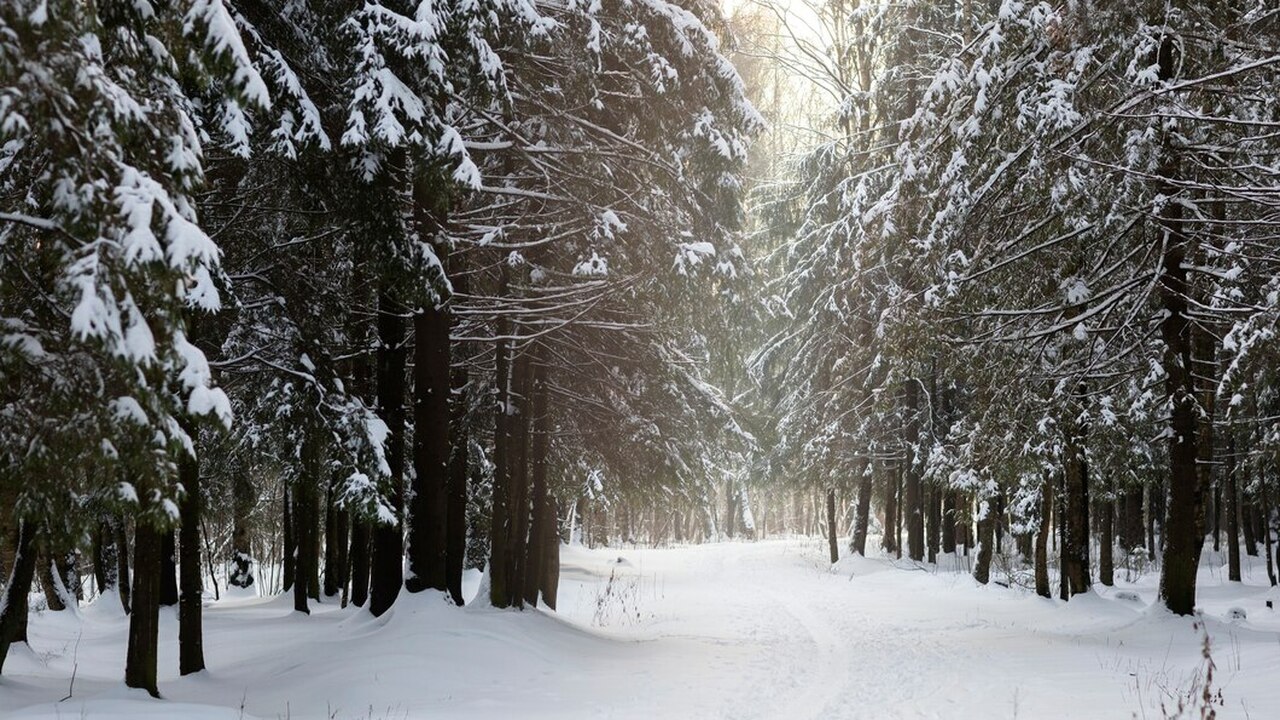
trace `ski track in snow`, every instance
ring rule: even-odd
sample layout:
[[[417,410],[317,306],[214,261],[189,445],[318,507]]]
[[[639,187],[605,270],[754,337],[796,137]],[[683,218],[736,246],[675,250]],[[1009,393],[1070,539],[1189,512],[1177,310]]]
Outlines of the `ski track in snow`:
[[[452,608],[438,597],[402,595],[392,612],[377,620],[361,610],[321,604],[309,618],[293,613],[290,598],[232,598],[206,607],[206,674],[176,677],[176,622],[172,609],[161,612],[160,702],[124,689],[120,683],[127,624],[112,596],[72,614],[37,612],[31,620],[32,647],[15,646],[0,680],[0,717],[121,720],[128,718],[380,720],[427,718],[604,718],[952,720],[1006,718],[1154,719],[1201,675],[1200,632],[1190,618],[1174,618],[1154,609],[1155,574],[1063,603],[1016,589],[978,585],[963,571],[964,558],[944,558],[951,571],[883,558],[847,558],[829,568],[823,540],[793,539],[660,549],[565,547],[559,614]],[[1265,599],[1280,600],[1258,560],[1246,558],[1245,584],[1224,583],[1211,557],[1201,573],[1201,599],[1224,699],[1218,719],[1280,717],[1280,616],[1265,608]],[[77,677],[73,699],[60,703],[74,667]],[[1121,589],[1140,595],[1138,604],[1111,596]],[[1232,607],[1246,608],[1248,620],[1226,620]]]

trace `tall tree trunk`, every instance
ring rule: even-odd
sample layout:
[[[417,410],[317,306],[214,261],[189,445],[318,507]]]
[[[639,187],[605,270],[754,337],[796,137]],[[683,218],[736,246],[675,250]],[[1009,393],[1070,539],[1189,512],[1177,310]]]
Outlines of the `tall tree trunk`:
[[[379,297],[378,327],[379,341],[376,356],[378,414],[388,427],[386,456],[390,472],[388,493],[395,517],[391,523],[380,522],[373,526],[369,609],[374,616],[380,616],[392,606],[403,585],[403,532],[402,528],[405,427],[405,370],[406,360],[404,319],[400,314],[402,309],[385,290]]]
[[[232,479],[232,525],[231,548],[232,552],[229,584],[243,589],[252,587],[255,583],[251,543],[251,517],[255,503],[255,490],[251,479],[247,473],[235,473]]]
[[[1169,494],[1162,534],[1163,548],[1159,595],[1168,609],[1175,614],[1190,615],[1195,607],[1197,562],[1203,539],[1201,532],[1202,492],[1197,465],[1197,407],[1193,371],[1192,333],[1188,303],[1190,288],[1187,278],[1188,240],[1183,233],[1183,204],[1176,199],[1180,193],[1175,181],[1179,174],[1175,158],[1169,157],[1158,171],[1159,176],[1168,180],[1161,182],[1160,192],[1173,199],[1163,206],[1160,221],[1160,243],[1163,249],[1159,279],[1163,316],[1160,322],[1161,337],[1165,348],[1162,366],[1166,376],[1165,392],[1171,407],[1169,442]],[[1172,36],[1164,36],[1157,56],[1160,80],[1172,80],[1179,64],[1177,45]]]
[[[548,494],[543,511],[545,515],[542,525],[544,536],[542,548],[544,554],[540,565],[541,573],[540,592],[544,605],[552,610],[556,610],[560,564],[559,556],[561,541],[558,524],[558,503],[553,495]]]
[[[343,566],[338,557],[340,547],[345,545],[346,538],[339,539],[337,534],[339,529],[338,515],[341,511],[336,506],[336,494],[337,476],[331,475],[327,484],[324,505],[325,510],[324,547],[323,596],[330,599],[339,595],[343,588],[341,578]]]
[[[114,588],[116,584],[116,579],[115,575],[117,567],[115,556],[115,547],[109,524],[105,518],[100,518],[93,528],[92,545],[92,555],[93,571],[96,589],[100,595]]]
[[[836,516],[836,495],[834,487],[828,487],[826,490],[826,529],[830,561],[833,565],[838,562],[839,558]]]
[[[414,431],[413,457],[415,473],[413,498],[410,504],[408,543],[409,567],[406,589],[413,593],[427,589],[446,590],[446,545],[448,534],[447,492],[450,448],[450,315],[444,306],[426,308],[414,315],[415,341],[414,388]]]
[[[943,490],[935,485],[929,489],[927,501],[926,545],[928,562],[936,564],[940,545],[939,541],[942,501],[941,497]]]
[[[160,605],[164,607],[171,607],[177,605],[179,601],[179,597],[177,577],[177,551],[176,530],[170,530],[162,533],[162,560],[160,582]]]
[[[180,674],[187,675],[204,670],[202,618],[202,598],[203,586],[199,532],[202,508],[200,466],[197,457],[187,454],[179,460],[179,479],[184,491],[179,499],[181,560],[180,565],[179,636],[179,662]],[[196,429],[190,426],[187,431],[195,441]]]
[[[1125,491],[1123,545],[1126,553],[1130,553],[1143,547],[1144,542],[1143,509],[1143,489],[1141,485],[1132,482]]]
[[[1066,578],[1069,584],[1069,596],[1089,591],[1091,583],[1091,574],[1089,566],[1089,546],[1090,530],[1088,518],[1089,499],[1088,486],[1088,470],[1083,441],[1087,431],[1082,427],[1073,427],[1066,443],[1065,472],[1065,520],[1061,561],[1066,569]]]
[[[1048,545],[1051,539],[1054,502],[1053,488],[1055,483],[1053,478],[1046,474],[1041,493],[1040,521],[1035,542],[1035,563],[1034,567],[1036,594],[1049,599],[1052,595],[1048,571]]]
[[[884,467],[884,462],[876,462],[883,480],[885,494],[884,509],[885,518],[882,542],[882,547],[888,554],[898,551],[896,540],[898,534],[895,523],[897,516],[897,474],[893,469]]]
[[[1109,486],[1103,493],[1103,497],[1098,504],[1100,545],[1099,552],[1099,582],[1104,586],[1110,587],[1114,585],[1114,524],[1115,508],[1111,490]]]
[[[1241,582],[1240,534],[1239,511],[1239,497],[1237,485],[1237,464],[1234,427],[1227,431],[1228,447],[1225,459],[1226,465],[1224,476],[1226,501],[1228,557],[1229,563],[1229,581]]]
[[[988,584],[990,577],[990,570],[994,547],[994,535],[997,522],[997,515],[992,498],[979,501],[983,504],[981,517],[978,521],[978,536],[979,550],[973,573],[975,580],[982,584]]]
[[[295,584],[298,541],[295,527],[294,512],[295,499],[286,482],[282,490],[282,510],[283,544],[282,557],[283,573],[282,588],[283,592],[290,592]]]
[[[851,546],[852,551],[865,557],[866,553],[866,543],[869,526],[870,514],[871,496],[873,489],[872,475],[868,470],[868,461],[864,458],[859,458],[855,464],[855,474],[858,479],[858,495],[853,536]]]
[[[130,555],[127,528],[127,519],[123,516],[115,516],[110,520],[116,546],[117,576],[117,586],[123,611],[128,615],[131,611],[131,593],[132,585],[129,562]]]
[[[1277,585],[1277,578],[1275,565],[1273,560],[1275,556],[1273,550],[1271,526],[1270,488],[1264,486],[1259,494],[1261,498],[1262,535],[1264,539],[1266,558],[1266,566],[1269,583],[1273,587]]]
[[[451,379],[449,434],[450,451],[447,486],[445,561],[446,585],[455,604],[461,607],[465,602],[462,591],[462,578],[466,560],[468,487],[470,440],[466,425],[468,407],[466,389],[469,381],[467,365],[464,357],[462,361],[452,362]],[[467,270],[460,255],[450,257],[451,278],[455,294],[465,295],[470,292]]]
[[[161,588],[161,576],[163,569],[164,536],[170,533],[156,529],[147,519],[139,517],[135,530],[134,555],[134,577],[125,673],[125,682],[128,687],[145,690],[153,696],[158,698],[157,673],[158,631]]]
[[[362,608],[368,600],[370,580],[370,526],[368,520],[356,517],[351,524],[350,565],[350,603]]]
[[[10,645],[16,642],[27,642],[28,594],[33,582],[37,559],[34,524],[24,520],[19,522],[15,550],[9,571],[7,582],[0,593],[0,672],[1,674]]]
[[[510,321],[505,315],[500,315],[497,324],[495,347],[495,369],[496,401],[494,451],[494,477],[490,532],[490,555],[487,569],[490,583],[490,600],[493,607],[504,608],[510,606],[511,580],[508,573],[510,556],[511,512],[508,506],[512,482],[509,456],[512,443],[512,425],[511,373],[510,362],[511,342],[507,337],[510,333]],[[506,272],[504,267],[499,296],[506,294]]]
[[[919,562],[925,558],[924,536],[924,510],[922,480],[923,459],[920,455],[920,382],[914,378],[907,380],[904,394],[905,410],[907,415],[905,429],[904,505],[902,509],[905,519],[909,559]]]
[[[530,526],[523,589],[524,602],[536,607],[540,588],[546,583],[542,567],[548,551],[543,545],[550,540],[551,531],[546,526],[548,515],[547,459],[551,429],[548,405],[547,367],[540,357],[535,357],[533,370],[531,414],[532,436],[530,443],[530,460],[532,483],[532,521]]]
[[[1255,502],[1253,493],[1249,491],[1250,477],[1246,463],[1245,468],[1241,505],[1241,520],[1243,529],[1244,543],[1246,555],[1253,557],[1258,557],[1256,513]]]
[[[944,496],[943,500],[941,550],[944,554],[954,554],[956,550],[956,515],[958,507],[957,494],[955,490],[943,489]]]
[[[307,419],[300,451],[300,472],[293,487],[294,509],[293,516],[297,546],[295,569],[296,574],[293,590],[295,611],[310,614],[309,599],[318,596],[318,505],[319,485],[322,481],[323,469],[322,451],[318,429],[315,425],[315,420]]]
[[[529,458],[529,441],[532,409],[530,395],[532,358],[530,350],[515,357],[513,364],[513,398],[518,412],[511,418],[513,425],[513,443],[511,457],[511,493],[509,497],[512,529],[508,539],[510,545],[508,570],[510,603],[519,608],[523,607],[523,590],[525,581],[530,518]],[[627,526],[624,532],[624,538],[631,539],[629,505],[622,508]]]

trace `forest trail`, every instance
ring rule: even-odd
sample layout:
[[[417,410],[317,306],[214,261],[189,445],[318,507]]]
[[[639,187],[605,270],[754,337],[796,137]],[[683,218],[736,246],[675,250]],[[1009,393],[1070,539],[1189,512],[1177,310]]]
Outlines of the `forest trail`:
[[[889,720],[897,718],[1160,718],[1160,702],[1172,707],[1200,675],[1200,633],[1191,622],[1149,609],[1157,579],[1150,573],[1123,587],[1142,601],[1117,599],[1110,588],[1063,604],[999,586],[980,587],[964,571],[947,572],[884,558],[847,558],[829,569],[820,539],[788,539],[669,548],[564,548],[560,613],[496,611],[474,606],[460,612],[437,598],[404,595],[389,615],[376,620],[360,610],[323,605],[310,618],[292,613],[287,598],[225,600],[207,607],[209,672],[186,678],[176,677],[176,624],[171,610],[162,613],[160,702],[124,690],[119,681],[127,622],[110,606],[89,605],[79,617],[44,612],[33,617],[33,650],[19,649],[0,684],[0,718],[316,718],[382,720],[429,718],[717,718],[727,720],[833,718]],[[1268,717],[1280,704],[1280,619],[1265,610],[1264,570],[1246,563],[1245,585],[1227,585],[1211,568],[1202,573],[1202,597],[1224,700],[1219,719]],[[1224,621],[1228,608],[1248,608],[1249,621]],[[74,697],[59,704],[74,666],[77,674]],[[474,592],[480,578],[470,575],[467,590]]]

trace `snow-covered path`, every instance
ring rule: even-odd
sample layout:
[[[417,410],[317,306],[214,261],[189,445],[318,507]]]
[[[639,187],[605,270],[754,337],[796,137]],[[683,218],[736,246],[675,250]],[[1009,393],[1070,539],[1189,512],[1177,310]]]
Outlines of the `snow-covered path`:
[[[391,614],[377,621],[359,610],[327,607],[306,618],[292,613],[286,598],[227,600],[207,608],[206,649],[210,671],[191,678],[176,678],[176,622],[167,613],[162,628],[161,686],[167,701],[143,699],[119,686],[126,622],[110,605],[88,607],[81,620],[45,613],[33,619],[33,650],[16,649],[0,682],[0,714],[19,717],[400,718],[869,718],[1158,718],[1202,677],[1201,634],[1194,620],[1173,618],[1147,608],[1154,596],[1154,576],[1064,604],[994,585],[980,588],[964,572],[939,572],[882,559],[846,559],[832,571],[826,566],[824,542],[805,539],[708,545],[659,550],[565,548],[559,614],[500,612],[474,606],[460,612],[435,598],[403,597]],[[1244,585],[1230,586],[1206,566],[1201,594],[1223,699],[1218,718],[1270,718],[1280,713],[1280,616],[1266,609],[1263,568],[1253,565]],[[61,704],[73,666],[77,667],[75,696]],[[1225,620],[1232,607],[1245,608],[1248,620]],[[1115,597],[1120,589],[1139,599]]]

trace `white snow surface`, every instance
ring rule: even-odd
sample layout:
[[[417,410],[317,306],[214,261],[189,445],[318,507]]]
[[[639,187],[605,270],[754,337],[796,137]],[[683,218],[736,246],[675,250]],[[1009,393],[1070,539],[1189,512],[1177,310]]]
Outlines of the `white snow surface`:
[[[1154,573],[1064,602],[1042,599],[1018,587],[978,586],[965,571],[966,557],[945,556],[939,567],[883,558],[845,558],[832,569],[821,539],[788,539],[656,549],[563,547],[560,612],[453,608],[441,595],[402,595],[393,609],[379,620],[359,609],[320,603],[309,617],[292,612],[290,597],[238,597],[208,603],[205,613],[206,673],[178,678],[176,611],[162,610],[159,701],[123,687],[121,680],[128,625],[113,594],[74,613],[33,613],[30,646],[14,645],[0,681],[0,718],[143,718],[727,718],[943,718],[1158,718],[1203,675],[1202,630],[1207,627],[1222,701],[1217,718],[1273,718],[1280,710],[1280,617],[1264,601],[1279,599],[1258,559],[1245,557],[1246,583],[1227,583],[1218,554],[1208,553],[1201,571],[1200,619],[1172,617],[1155,606]],[[468,573],[467,592],[475,593],[480,574]],[[66,696],[73,667],[76,671],[73,697]]]

